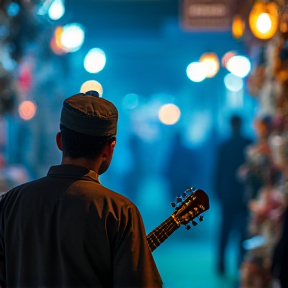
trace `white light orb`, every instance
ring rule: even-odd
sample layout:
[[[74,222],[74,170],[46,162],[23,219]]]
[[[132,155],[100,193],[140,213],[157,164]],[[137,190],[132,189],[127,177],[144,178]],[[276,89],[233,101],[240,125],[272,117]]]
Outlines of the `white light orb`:
[[[50,19],[53,20],[57,20],[61,18],[64,15],[65,11],[65,7],[63,1],[64,0],[54,0],[49,9],[48,14]]]
[[[272,23],[270,17],[268,13],[261,13],[258,17],[258,18],[256,22],[257,29],[262,33],[265,34],[270,31],[271,27],[272,27]]]
[[[21,118],[25,120],[29,120],[33,118],[34,117],[36,113],[36,109],[37,109],[35,104],[31,101],[23,101],[19,106],[18,111]]]
[[[71,23],[73,24],[68,24],[63,27],[63,31],[60,40],[62,44],[69,52],[73,52],[78,51],[81,47],[84,41],[85,35],[84,29],[81,25],[76,23]]]
[[[243,87],[243,82],[242,78],[236,76],[230,73],[224,77],[224,82],[227,89],[233,92],[237,92],[241,90]]]
[[[247,57],[243,56],[238,55],[231,57],[227,62],[227,63],[226,67],[228,71],[237,76],[241,78],[243,78],[247,76],[250,73],[251,69],[251,64],[250,60]]]
[[[175,124],[179,121],[181,114],[181,112],[177,105],[171,104],[165,104],[160,108],[158,113],[158,117],[161,122],[166,125],[171,125]]]
[[[106,56],[103,50],[102,50],[98,48],[92,48],[87,54],[84,60],[84,66],[87,72],[92,73],[97,73],[101,71],[104,67],[106,63]]]
[[[93,80],[89,80],[89,81],[84,82],[81,87],[80,91],[81,93],[85,93],[89,91],[97,91],[99,93],[99,97],[102,97],[103,93],[103,88],[101,84],[97,81]]]
[[[199,82],[203,81],[206,77],[206,71],[205,67],[202,63],[198,62],[192,62],[187,66],[186,73],[189,79],[194,82]]]

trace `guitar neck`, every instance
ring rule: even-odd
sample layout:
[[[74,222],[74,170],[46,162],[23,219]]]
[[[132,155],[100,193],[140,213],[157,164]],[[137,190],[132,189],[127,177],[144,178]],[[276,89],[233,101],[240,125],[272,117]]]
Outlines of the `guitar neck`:
[[[179,225],[173,217],[174,216],[170,216],[163,222],[147,235],[147,239],[150,250],[153,251],[163,243],[175,230],[179,228],[180,224]]]

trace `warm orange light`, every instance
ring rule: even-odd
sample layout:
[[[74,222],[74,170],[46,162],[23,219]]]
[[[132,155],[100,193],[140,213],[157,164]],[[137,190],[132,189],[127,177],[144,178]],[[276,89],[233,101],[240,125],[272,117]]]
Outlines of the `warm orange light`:
[[[214,53],[204,53],[200,58],[199,62],[203,64],[205,68],[206,72],[206,77],[210,78],[215,76],[217,73],[219,69],[219,60],[216,54]]]
[[[232,32],[233,36],[237,39],[239,39],[243,36],[245,28],[245,23],[239,15],[236,15],[233,20],[232,25]]]
[[[58,46],[56,41],[55,38],[52,38],[50,41],[50,47],[54,54],[59,55],[63,55],[65,52]]]
[[[284,20],[282,20],[280,24],[280,27],[279,28],[282,33],[287,33],[288,31],[288,23]]]
[[[59,26],[57,27],[56,28],[54,33],[54,37],[56,44],[59,48],[64,46],[62,44],[61,42],[61,38],[63,33],[63,27]]]
[[[255,37],[256,37],[263,40],[267,40],[273,37],[277,31],[278,27],[279,17],[277,7],[277,5],[273,2],[266,3],[262,2],[256,2],[253,7],[249,15],[249,25],[251,30]]]
[[[21,103],[18,110],[19,112],[20,117],[25,120],[29,120],[33,118],[35,116],[36,112],[36,105],[31,101],[25,101]]]
[[[68,53],[68,51],[63,45],[61,42],[61,38],[63,33],[63,27],[59,26],[55,29],[54,33],[54,37],[50,40],[50,47],[53,52],[57,55],[61,55],[67,53]]]

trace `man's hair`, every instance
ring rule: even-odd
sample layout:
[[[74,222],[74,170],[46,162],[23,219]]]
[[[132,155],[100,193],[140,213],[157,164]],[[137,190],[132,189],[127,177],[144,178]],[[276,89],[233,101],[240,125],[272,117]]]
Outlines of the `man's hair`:
[[[102,137],[104,136],[92,136],[80,133],[72,130],[60,124],[60,128],[62,135],[62,148],[64,157],[69,157],[73,159],[82,158],[92,159],[96,159],[100,155],[108,141],[116,139],[115,137],[108,136]]]

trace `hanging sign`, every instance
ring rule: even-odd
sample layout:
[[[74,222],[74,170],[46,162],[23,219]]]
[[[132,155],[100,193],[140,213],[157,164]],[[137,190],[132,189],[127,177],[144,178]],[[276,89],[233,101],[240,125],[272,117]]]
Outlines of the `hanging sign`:
[[[229,0],[182,0],[180,9],[181,25],[184,30],[199,31],[227,31],[231,30],[232,14],[230,9]]]

